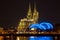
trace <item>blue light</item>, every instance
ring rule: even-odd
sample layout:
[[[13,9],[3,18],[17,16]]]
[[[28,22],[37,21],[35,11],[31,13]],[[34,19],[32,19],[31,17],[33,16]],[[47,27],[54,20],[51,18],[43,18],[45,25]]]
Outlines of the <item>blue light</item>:
[[[36,40],[37,38],[38,37],[31,36],[30,35],[29,40]]]
[[[33,24],[28,28],[34,28],[38,29],[39,25],[40,24]]]
[[[48,30],[53,29],[53,25],[51,23],[47,22],[43,22],[39,24],[33,24],[28,28],[35,28],[41,30]]]
[[[47,36],[41,36],[36,38],[39,40],[53,40],[53,37]]]
[[[37,36],[39,37],[32,36],[34,37],[29,37],[29,40],[53,40],[53,37],[49,36]]]
[[[39,29],[44,30],[48,29],[44,26],[40,24],[39,27]]]
[[[40,22],[40,27],[41,27],[45,30],[46,30],[49,29],[47,30],[53,29],[53,25],[50,23],[46,22],[42,22],[41,24]]]

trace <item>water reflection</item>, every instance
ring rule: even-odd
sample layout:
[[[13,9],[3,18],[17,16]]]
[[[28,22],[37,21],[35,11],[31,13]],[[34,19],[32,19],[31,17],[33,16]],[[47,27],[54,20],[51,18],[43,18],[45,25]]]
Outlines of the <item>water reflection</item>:
[[[3,40],[3,36],[0,36],[0,40]]]
[[[29,40],[53,40],[53,37],[49,36],[42,36],[34,37],[36,36],[31,36],[30,38],[29,36]]]
[[[29,40],[38,40],[36,36],[31,36],[30,35]]]
[[[0,36],[0,40],[53,40],[53,37],[49,36],[28,36],[30,37],[24,36]]]
[[[17,39],[15,40],[28,40],[28,37],[24,36],[17,36]]]

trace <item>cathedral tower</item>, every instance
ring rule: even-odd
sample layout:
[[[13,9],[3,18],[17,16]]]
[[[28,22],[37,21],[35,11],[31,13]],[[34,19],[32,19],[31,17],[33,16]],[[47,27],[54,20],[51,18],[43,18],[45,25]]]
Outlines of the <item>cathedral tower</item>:
[[[38,22],[38,18],[39,14],[36,7],[36,4],[34,2],[34,8],[33,15],[34,23],[37,23]]]
[[[31,5],[29,3],[29,10],[28,8],[27,18],[21,19],[18,26],[17,30],[18,32],[23,31],[24,31],[28,28],[30,28],[28,27],[32,24],[38,23],[38,18],[39,14],[36,8],[36,4],[34,4],[34,10],[32,14]]]
[[[28,21],[30,19],[32,19],[32,12],[30,3],[29,2],[29,7],[27,17]]]

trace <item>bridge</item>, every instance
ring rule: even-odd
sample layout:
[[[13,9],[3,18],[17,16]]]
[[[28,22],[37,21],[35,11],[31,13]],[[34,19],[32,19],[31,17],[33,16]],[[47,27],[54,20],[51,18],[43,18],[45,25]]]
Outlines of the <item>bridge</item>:
[[[0,36],[43,36],[41,35],[45,36],[43,35],[50,36],[59,36],[60,34],[60,33],[54,32],[19,32],[21,33],[16,32],[18,33],[14,33],[6,34],[0,34]]]

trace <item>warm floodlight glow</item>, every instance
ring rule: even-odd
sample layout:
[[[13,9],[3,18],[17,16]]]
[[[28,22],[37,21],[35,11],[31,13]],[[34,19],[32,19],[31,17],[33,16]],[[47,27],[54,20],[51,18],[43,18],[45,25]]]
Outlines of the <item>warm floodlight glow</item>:
[[[18,38],[17,36],[17,40],[20,40],[19,36]]]
[[[31,30],[35,30],[35,28],[31,28]]]

